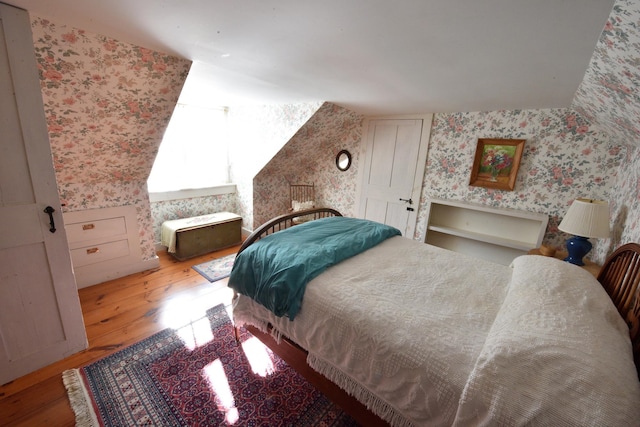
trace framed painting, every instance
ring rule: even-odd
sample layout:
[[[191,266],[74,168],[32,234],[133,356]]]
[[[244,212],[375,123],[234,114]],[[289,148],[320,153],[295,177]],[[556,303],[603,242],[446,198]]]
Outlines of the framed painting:
[[[513,191],[524,147],[525,140],[521,139],[482,139],[481,137],[478,141],[470,178],[469,185],[495,189]]]

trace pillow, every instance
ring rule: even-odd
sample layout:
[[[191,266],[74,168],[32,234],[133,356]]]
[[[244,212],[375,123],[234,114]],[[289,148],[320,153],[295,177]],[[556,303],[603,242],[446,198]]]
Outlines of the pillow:
[[[295,212],[314,208],[314,201],[308,201],[302,202],[296,201],[292,201],[292,211]],[[293,219],[293,224],[298,224],[309,221],[314,219],[313,215],[305,215],[300,217]]]
[[[292,208],[294,212],[313,208],[314,206],[314,201],[307,201],[303,202],[297,201],[293,200],[295,201],[292,201]]]

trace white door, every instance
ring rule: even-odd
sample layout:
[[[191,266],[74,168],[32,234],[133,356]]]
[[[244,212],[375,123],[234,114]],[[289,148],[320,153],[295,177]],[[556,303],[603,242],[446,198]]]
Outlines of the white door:
[[[0,385],[81,350],[87,347],[87,340],[60,207],[35,59],[29,18],[26,12],[0,3],[0,280]],[[45,210],[48,206],[53,208],[52,216],[55,233]]]
[[[364,143],[365,151],[360,193],[359,217],[372,220],[396,227],[401,231],[403,236],[413,238],[415,228],[428,147],[432,114],[418,118],[388,119],[370,120],[365,130]]]

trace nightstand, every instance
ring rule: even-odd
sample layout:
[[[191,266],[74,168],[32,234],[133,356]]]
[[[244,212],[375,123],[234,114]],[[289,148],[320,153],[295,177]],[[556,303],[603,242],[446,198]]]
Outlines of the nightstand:
[[[590,273],[597,278],[598,274],[600,270],[601,266],[587,259],[584,259],[585,265],[580,267],[586,270]],[[567,252],[563,251],[556,251],[553,257],[560,260],[564,260],[565,257],[567,257]],[[527,253],[530,255],[536,255],[545,256],[540,253],[540,248],[534,248]]]

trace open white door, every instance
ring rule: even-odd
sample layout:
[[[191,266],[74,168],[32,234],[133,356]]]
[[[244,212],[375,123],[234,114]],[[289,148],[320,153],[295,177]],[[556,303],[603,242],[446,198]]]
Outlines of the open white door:
[[[50,148],[28,14],[23,10],[0,3],[0,287],[0,385],[82,350],[87,347],[87,340],[63,222]],[[48,206],[53,210],[50,217],[45,211]]]
[[[364,162],[361,183],[358,216],[393,226],[399,229],[404,237],[413,238],[415,228],[428,147],[432,115],[426,115],[418,118],[378,119],[365,122],[364,146],[365,152],[363,156]]]

